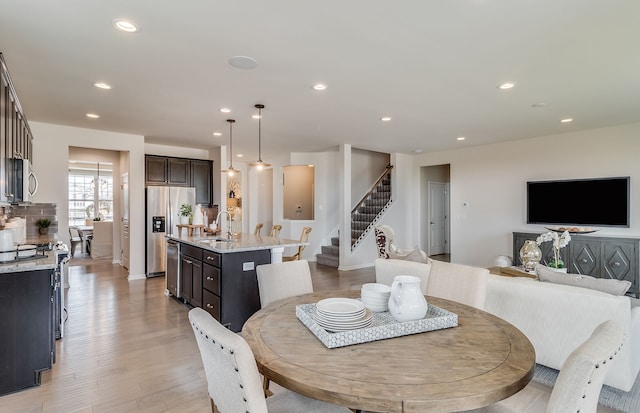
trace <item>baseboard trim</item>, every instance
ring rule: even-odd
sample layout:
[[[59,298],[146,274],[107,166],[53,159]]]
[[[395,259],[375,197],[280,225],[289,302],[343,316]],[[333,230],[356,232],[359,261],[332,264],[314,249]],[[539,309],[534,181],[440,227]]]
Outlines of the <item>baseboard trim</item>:
[[[372,267],[371,263],[363,263],[365,264],[360,264],[348,266],[340,266],[339,265],[338,270],[343,271],[354,270],[364,268]]]
[[[134,275],[130,274],[127,278],[127,280],[131,281],[134,280],[144,280],[146,279],[146,275],[143,273],[144,274],[140,274]]]

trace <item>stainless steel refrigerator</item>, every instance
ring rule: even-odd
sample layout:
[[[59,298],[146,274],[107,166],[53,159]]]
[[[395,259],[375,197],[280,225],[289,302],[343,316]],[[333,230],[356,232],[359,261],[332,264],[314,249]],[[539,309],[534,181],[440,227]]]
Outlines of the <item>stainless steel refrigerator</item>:
[[[174,187],[150,186],[146,188],[146,214],[145,218],[146,226],[146,262],[145,271],[147,277],[164,276],[166,269],[166,244],[165,235],[178,235],[177,226],[179,222],[178,212],[181,205],[186,203],[195,206],[195,188],[187,187]]]

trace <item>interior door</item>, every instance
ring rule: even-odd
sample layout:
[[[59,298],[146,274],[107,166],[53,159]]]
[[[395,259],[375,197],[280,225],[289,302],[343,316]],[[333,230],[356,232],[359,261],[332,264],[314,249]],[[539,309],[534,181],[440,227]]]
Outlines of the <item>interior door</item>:
[[[447,192],[445,183],[428,182],[429,196],[429,250],[428,255],[437,255],[446,253],[446,221],[447,217],[446,202],[446,198]]]

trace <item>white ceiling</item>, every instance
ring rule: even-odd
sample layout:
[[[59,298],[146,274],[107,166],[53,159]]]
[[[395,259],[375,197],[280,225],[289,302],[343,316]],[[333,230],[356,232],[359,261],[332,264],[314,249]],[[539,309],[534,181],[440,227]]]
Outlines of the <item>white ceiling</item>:
[[[0,0],[0,50],[4,54],[28,120],[143,135],[147,142],[204,148],[228,143],[227,117],[234,117],[234,153],[245,153],[245,160],[257,159],[257,121],[250,118],[257,102],[265,105],[262,122],[263,160],[277,152],[324,150],[342,143],[380,152],[430,151],[602,127],[640,121],[640,2],[636,0],[451,0],[429,1],[328,0],[317,2],[294,0],[187,0]],[[141,31],[135,34],[118,33],[111,24],[114,18],[127,18],[139,24]],[[258,67],[248,71],[229,66],[228,59],[241,54],[256,59]],[[98,80],[112,84],[112,91],[100,91],[91,85]],[[495,87],[506,80],[518,83],[512,90],[502,91]],[[319,93],[310,87],[317,82],[327,83],[328,89]],[[85,118],[88,111],[101,115],[97,121]],[[229,116],[218,111],[223,106],[234,110]],[[571,124],[560,124],[560,118],[575,118]],[[384,114],[393,118],[391,122],[379,121]],[[224,132],[222,137],[211,136],[213,131]],[[547,105],[537,109],[531,105],[543,102]]]

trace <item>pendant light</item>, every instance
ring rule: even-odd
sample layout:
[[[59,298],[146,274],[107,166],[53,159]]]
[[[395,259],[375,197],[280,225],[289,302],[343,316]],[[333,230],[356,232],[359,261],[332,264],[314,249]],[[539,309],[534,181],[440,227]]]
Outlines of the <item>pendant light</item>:
[[[232,126],[235,121],[234,119],[226,119],[229,124],[229,137],[230,157],[229,156],[230,160],[229,168],[227,169],[222,171],[222,172],[226,172],[228,176],[233,176],[237,170],[233,168],[233,164],[232,163],[233,159],[232,144]]]
[[[261,104],[256,104],[255,106],[258,110],[258,132],[259,154],[259,158],[257,162],[253,162],[249,164],[252,166],[256,166],[258,170],[262,170],[264,167],[268,167],[272,165],[262,161],[261,156],[261,111],[265,106]]]

